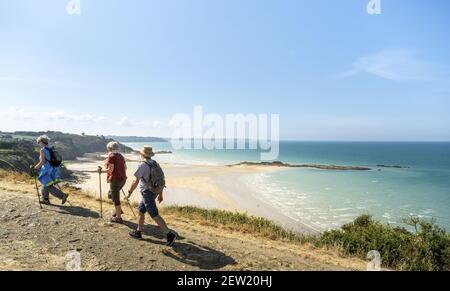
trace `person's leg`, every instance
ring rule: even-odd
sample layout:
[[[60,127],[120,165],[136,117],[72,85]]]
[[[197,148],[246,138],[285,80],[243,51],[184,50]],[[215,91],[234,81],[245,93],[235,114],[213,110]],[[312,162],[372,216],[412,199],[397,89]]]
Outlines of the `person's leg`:
[[[172,246],[177,238],[177,234],[169,229],[164,219],[159,215],[156,216],[151,218],[158,224],[158,225],[162,231],[163,231],[166,236],[167,242],[167,246]]]
[[[159,215],[159,211],[156,204],[156,199],[158,195],[149,191],[145,193],[143,193],[146,208],[153,220],[155,221],[166,236],[167,240],[167,246],[172,246],[177,238],[177,234],[169,229],[164,219]]]
[[[59,189],[54,186],[50,186],[45,188],[55,197],[61,200],[63,200],[67,195]]]
[[[112,181],[110,185],[110,190],[113,202],[114,202],[115,210],[115,217],[112,218],[116,220],[119,221],[123,218],[121,218],[122,213],[120,197],[120,190],[122,186],[122,182]]]
[[[139,206],[139,216],[137,230],[129,233],[129,235],[133,238],[138,239],[142,239],[142,233],[144,225],[145,219],[145,213],[147,212],[143,200],[142,200]]]
[[[145,213],[141,213],[139,210],[139,215],[138,224],[137,231],[138,231],[142,232],[143,230],[145,219]]]
[[[66,202],[69,196],[69,195],[66,194],[58,188],[54,186],[49,186],[51,187],[47,187],[47,189],[52,195],[61,200],[62,205],[64,205]]]
[[[147,192],[142,196],[144,196],[144,200],[146,208],[151,217],[164,233],[165,234],[167,235],[170,231],[164,219],[159,215],[159,211],[157,207],[156,202],[157,194],[151,192]]]
[[[120,182],[117,192],[117,199],[119,200],[119,204],[120,205],[116,206],[116,216],[120,218],[123,213],[123,211],[121,207],[120,198],[120,194],[122,190],[126,183],[126,180]]]
[[[48,202],[49,200],[49,192],[46,187],[42,187],[42,198],[44,202]]]
[[[115,207],[115,213],[118,220],[119,218],[119,220],[123,218],[121,217],[122,213],[122,209],[120,205],[116,206]]]
[[[164,233],[165,234],[167,235],[170,231],[170,230],[167,226],[166,222],[165,221],[162,217],[158,215],[158,216],[152,218],[157,224]]]

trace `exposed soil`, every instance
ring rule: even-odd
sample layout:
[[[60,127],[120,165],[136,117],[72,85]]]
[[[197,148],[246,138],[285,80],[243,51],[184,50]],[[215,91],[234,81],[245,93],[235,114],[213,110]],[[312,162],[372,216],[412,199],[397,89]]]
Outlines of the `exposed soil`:
[[[213,227],[206,222],[189,220],[182,217],[176,217],[167,213],[164,215],[170,227],[176,230],[180,238],[173,247],[166,247],[163,235],[156,226],[149,224],[146,228],[143,241],[139,241],[128,238],[128,232],[136,227],[135,220],[129,209],[124,206],[126,225],[110,224],[108,220],[112,206],[104,202],[104,219],[99,218],[99,202],[80,194],[71,196],[69,200],[72,206],[45,206],[40,210],[34,185],[24,182],[14,182],[2,179],[0,183],[0,270],[65,270],[69,260],[67,256],[70,252],[77,251],[81,254],[81,269],[86,270],[309,270],[336,270],[365,269],[365,263],[359,260],[340,257],[337,252],[317,249],[311,246],[275,241],[236,232],[223,228]],[[60,202],[53,198],[55,204]]]

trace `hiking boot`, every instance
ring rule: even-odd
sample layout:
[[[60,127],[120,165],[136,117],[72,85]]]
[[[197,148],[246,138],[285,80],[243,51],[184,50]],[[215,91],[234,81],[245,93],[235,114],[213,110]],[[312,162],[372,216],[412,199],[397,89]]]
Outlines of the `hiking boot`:
[[[167,244],[165,245],[169,246],[173,246],[174,243],[177,238],[177,236],[174,232],[170,231],[167,235]]]
[[[62,202],[62,206],[63,205],[66,203],[69,196],[70,195],[65,195],[63,198],[61,204]]]
[[[131,232],[130,231],[129,236],[135,239],[141,240],[142,239],[142,235],[141,231],[136,230],[136,231]]]
[[[110,222],[119,224],[123,224],[123,219],[121,218],[116,217],[118,216],[113,216],[110,220]]]
[[[111,216],[116,217],[117,215],[115,213]],[[121,214],[122,216],[124,213],[122,209]]]
[[[51,203],[49,199],[43,199],[39,202],[42,204],[47,205],[51,205]]]

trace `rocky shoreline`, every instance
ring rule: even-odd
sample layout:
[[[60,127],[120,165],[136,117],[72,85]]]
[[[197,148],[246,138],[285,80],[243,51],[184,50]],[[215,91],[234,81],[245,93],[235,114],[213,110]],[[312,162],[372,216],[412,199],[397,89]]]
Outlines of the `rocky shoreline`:
[[[229,167],[246,166],[265,166],[269,167],[292,168],[312,168],[324,170],[331,170],[352,171],[369,171],[373,169],[368,167],[354,166],[347,166],[331,165],[309,164],[294,164],[284,163],[280,161],[274,161],[272,162],[243,162],[232,165],[228,165]]]

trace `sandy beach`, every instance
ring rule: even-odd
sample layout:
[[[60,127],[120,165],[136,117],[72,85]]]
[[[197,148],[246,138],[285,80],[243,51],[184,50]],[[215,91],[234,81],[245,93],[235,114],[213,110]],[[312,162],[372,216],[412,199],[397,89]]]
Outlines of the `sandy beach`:
[[[218,165],[192,165],[176,164],[170,161],[169,154],[158,154],[154,159],[160,163],[166,175],[167,185],[162,206],[176,205],[181,206],[187,205],[213,209],[219,209],[244,213],[269,219],[288,229],[305,234],[316,233],[313,229],[285,215],[280,211],[258,198],[258,193],[239,180],[246,175],[253,175],[269,171],[279,171],[283,169],[273,167],[253,166],[245,165],[230,167]],[[92,196],[99,197],[99,178],[96,170],[98,166],[103,166],[106,155],[102,153],[87,155],[74,161],[65,162],[66,167],[75,173],[81,179],[77,185]],[[126,154],[128,180],[124,190],[128,190],[139,163],[139,154]],[[106,199],[109,186],[106,181],[106,176],[102,175],[103,198]],[[137,204],[140,200],[140,193],[136,192],[131,196],[131,201]]]

